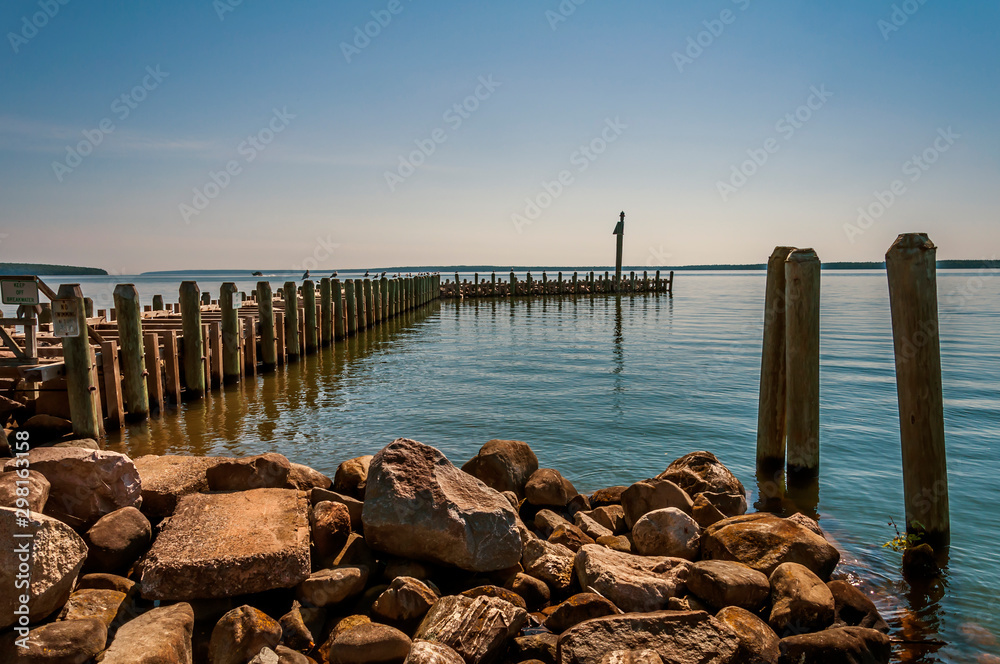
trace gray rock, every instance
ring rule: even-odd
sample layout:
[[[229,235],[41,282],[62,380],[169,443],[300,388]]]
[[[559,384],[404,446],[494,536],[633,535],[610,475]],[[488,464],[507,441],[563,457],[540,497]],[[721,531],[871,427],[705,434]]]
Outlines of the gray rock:
[[[209,644],[209,659],[212,664],[245,664],[259,653],[263,647],[274,649],[280,641],[282,632],[280,624],[266,614],[251,606],[244,605],[225,614],[213,628]]]
[[[625,520],[628,528],[632,528],[644,514],[657,510],[672,507],[679,509],[688,515],[692,512],[693,502],[687,493],[671,481],[662,479],[638,481],[623,492],[621,497]]]
[[[398,439],[375,455],[370,466],[363,513],[365,539],[372,548],[397,556],[451,565],[470,571],[485,572],[506,569],[516,565],[521,555],[521,537],[517,527],[517,516],[507,500],[472,476],[456,468],[436,449],[412,440]]]
[[[154,522],[173,514],[179,498],[193,493],[207,492],[209,488],[207,470],[217,464],[229,460],[224,457],[204,457],[173,455],[145,455],[134,460],[141,481],[142,511]]]
[[[797,563],[784,563],[775,569],[770,578],[772,607],[768,623],[779,636],[786,636],[818,631],[830,626],[834,622],[835,606],[832,592],[822,580],[806,567]]]
[[[525,486],[525,496],[528,503],[537,506],[544,506],[564,508],[578,493],[570,481],[565,478],[556,470],[552,469],[540,468],[531,475]]]
[[[638,556],[611,550],[599,545],[587,545],[576,554],[575,569],[581,587],[585,590],[592,589],[626,612],[650,612],[660,610],[667,606],[669,598],[684,596],[690,563],[680,558]]]
[[[50,484],[41,473],[26,468],[22,468],[15,472],[6,472],[0,473],[0,507],[28,509],[31,513],[42,513],[50,492]],[[27,495],[18,496],[19,488],[23,494],[26,489]]]
[[[322,473],[308,466],[299,463],[291,462],[287,481],[284,488],[291,488],[302,491],[309,491],[314,488],[329,489],[332,485],[332,480]]]
[[[548,509],[542,509],[537,512],[533,524],[543,538],[548,538],[551,534],[558,526],[569,523],[567,519],[553,511]]]
[[[687,588],[700,599],[717,610],[725,607],[736,606],[752,612],[758,612],[768,600],[771,590],[769,580],[767,576],[740,563],[728,561],[699,561],[691,566],[687,581]]]
[[[679,509],[671,507],[645,513],[635,524],[632,531],[632,538],[637,551],[642,555],[675,557],[690,560],[697,558],[699,551],[701,529],[693,518]]]
[[[259,651],[257,655],[250,660],[249,664],[279,664],[279,656],[275,651],[268,647],[264,647]]]
[[[194,613],[189,603],[178,603],[153,609],[133,619],[119,628],[111,645],[106,652],[101,664],[192,664],[192,635],[194,623]]]
[[[472,598],[461,596],[445,596],[436,602],[418,628],[414,638],[445,644],[457,652],[468,664],[487,663],[498,657],[507,641],[519,632],[527,618],[527,611],[498,598],[483,596]]]
[[[285,488],[292,468],[289,460],[281,454],[268,453],[244,458],[224,460],[208,468],[206,472],[209,488],[213,491],[242,491],[265,488]]]
[[[769,576],[781,563],[792,562],[803,564],[823,579],[829,579],[840,558],[839,552],[823,538],[793,520],[785,519],[766,513],[755,513],[725,519],[707,528],[703,532],[701,550],[703,559],[729,560],[742,563]]]
[[[346,566],[330,569],[324,569],[313,573],[297,587],[297,595],[299,599],[315,607],[324,607],[334,605],[363,592],[368,578],[368,568],[357,566]]]
[[[521,441],[507,440],[490,440],[480,449],[478,453],[463,466],[462,470],[478,478],[488,486],[499,492],[512,491],[519,499],[525,496],[525,487],[529,479],[538,468],[538,459],[528,444]]]
[[[99,618],[109,629],[119,616],[119,613],[126,598],[126,593],[114,590],[78,589],[72,593],[62,610],[59,617],[60,620],[75,620],[89,618]]]

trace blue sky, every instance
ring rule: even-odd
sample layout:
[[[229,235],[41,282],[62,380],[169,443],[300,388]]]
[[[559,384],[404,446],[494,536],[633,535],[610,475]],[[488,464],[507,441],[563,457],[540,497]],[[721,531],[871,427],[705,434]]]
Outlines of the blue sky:
[[[348,3],[179,0],[170,3],[15,0],[0,8],[0,260],[84,264],[126,273],[155,269],[339,267],[430,264],[603,265],[613,261],[616,214],[626,210],[625,262],[640,265],[765,261],[775,245],[814,246],[824,260],[880,260],[898,232],[928,231],[945,259],[994,257],[1000,249],[1000,126],[997,122],[1000,5],[994,2],[849,0],[821,3],[744,0],[609,3],[598,0],[509,3],[380,0]]]

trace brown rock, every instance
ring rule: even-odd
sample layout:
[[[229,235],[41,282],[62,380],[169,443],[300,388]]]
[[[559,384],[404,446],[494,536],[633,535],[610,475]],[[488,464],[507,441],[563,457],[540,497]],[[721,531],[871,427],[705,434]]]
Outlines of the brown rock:
[[[0,395],[0,429],[4,428],[12,417],[19,420],[24,420],[28,411],[27,407],[22,403],[2,395]]]
[[[291,462],[287,481],[284,487],[308,492],[314,488],[329,489],[332,484],[332,480],[322,473],[308,466],[302,464]]]
[[[303,654],[283,645],[279,645],[273,650],[277,656],[277,664],[317,664],[313,659]]]
[[[592,509],[588,498],[582,494],[578,494],[572,498],[567,505],[566,508],[570,515],[575,517],[578,512],[588,512]]]
[[[404,622],[423,618],[437,600],[439,596],[433,590],[420,580],[410,577],[396,577],[385,591],[376,600],[372,607],[372,613],[386,620]]]
[[[619,614],[617,607],[604,597],[590,592],[576,594],[558,605],[545,621],[545,627],[555,634],[561,633],[584,621],[609,615]]]
[[[89,548],[89,552],[85,567],[86,571],[113,572],[127,569],[148,549],[152,536],[151,525],[147,518],[135,507],[124,507],[100,518],[86,533],[85,540]]]
[[[167,455],[147,455],[137,458],[134,462],[141,480],[142,511],[154,522],[173,514],[178,500],[185,495],[208,491],[207,470],[217,464],[227,460],[223,457],[206,457]]]
[[[559,636],[558,664],[599,664],[607,653],[622,650],[654,650],[664,662],[675,664],[736,664],[735,654],[739,646],[736,636],[727,626],[704,612],[683,612],[661,611],[651,613],[608,616],[583,622]]]
[[[745,494],[730,494],[714,492],[703,492],[696,494],[692,494],[696,501],[699,496],[718,510],[726,517],[738,516],[746,513],[748,505]]]
[[[385,568],[383,572],[383,579],[391,583],[392,580],[400,576],[406,576],[424,580],[432,578],[435,573],[433,566],[427,563],[405,559],[392,559],[385,561]]]
[[[11,639],[0,648],[0,659],[11,664],[85,664],[105,648],[107,637],[107,626],[98,618],[87,618],[79,620],[54,622],[36,627],[29,632],[25,648],[13,644]]]
[[[483,596],[494,597],[508,602],[522,609],[526,609],[527,605],[525,601],[522,597],[512,590],[493,585],[484,585],[475,587],[462,592],[461,595],[472,598]]]
[[[322,502],[328,501],[344,505],[348,510],[350,517],[352,530],[356,532],[360,532],[362,527],[363,502],[350,496],[341,494],[333,491],[317,488],[310,490],[310,503],[314,506]]]
[[[333,481],[333,491],[363,501],[370,464],[374,456],[366,455],[346,460],[339,465]]]
[[[638,519],[632,530],[632,539],[636,549],[641,555],[664,556],[693,560],[698,558],[701,529],[692,517],[679,509],[671,507],[648,512]]]
[[[521,554],[521,537],[517,527],[517,516],[507,500],[472,476],[457,469],[435,448],[407,439],[398,439],[375,455],[370,466],[363,513],[365,539],[372,548],[394,555],[450,565],[474,572],[495,571],[515,566]]]
[[[585,590],[592,590],[608,599],[625,612],[650,612],[660,610],[666,606],[669,598],[683,595],[690,565],[688,561],[676,558],[638,556],[614,551],[598,545],[589,545],[582,548],[576,557],[575,568],[581,587]]]
[[[507,440],[490,440],[480,449],[478,453],[463,466],[462,470],[476,477],[488,486],[499,492],[511,491],[519,498],[524,497],[526,484],[531,476],[538,468],[538,459],[528,444],[521,441]]]
[[[628,531],[629,528],[625,520],[624,508],[619,504],[596,507],[589,514],[596,522],[609,529],[615,534],[622,534]]]
[[[575,552],[579,550],[582,546],[589,544],[594,544],[594,539],[585,534],[581,529],[570,523],[564,523],[557,526],[549,537],[548,541],[555,544],[560,544]]]
[[[299,599],[314,607],[324,607],[337,604],[364,591],[368,576],[368,567],[343,566],[331,569],[323,569],[312,574],[301,583],[297,589],[297,595]]]
[[[353,532],[348,538],[346,543],[342,549],[332,561],[331,567],[338,566],[363,566],[373,570],[376,566],[376,561],[374,555],[363,537]]]
[[[331,643],[328,654],[329,664],[383,664],[402,663],[408,655],[411,647],[411,640],[402,632],[389,626],[377,623],[365,623],[346,630],[339,634]]]
[[[416,631],[415,638],[445,644],[457,652],[468,664],[481,663],[486,664],[499,656],[506,641],[518,633],[527,618],[527,611],[498,598],[483,596],[472,598],[461,596],[446,596],[437,601]]]
[[[325,559],[332,556],[336,556],[343,548],[351,533],[351,518],[347,507],[343,504],[330,501],[324,501],[315,505],[312,511],[311,522],[312,541],[315,554],[319,559]]]
[[[119,615],[122,605],[126,598],[126,593],[110,590],[81,589],[72,593],[69,598],[60,615],[60,620],[75,620],[87,618],[99,618],[109,629]]]
[[[363,625],[371,624],[372,620],[366,615],[358,614],[352,614],[341,619],[336,623],[328,636],[327,640],[319,649],[319,653],[329,653],[331,647],[335,640],[341,635],[347,631]]]
[[[704,492],[712,492],[745,496],[746,492],[740,481],[712,454],[708,452],[701,451],[691,453],[676,460],[656,479],[666,479],[673,482],[686,491],[689,495],[693,495]]]
[[[602,525],[590,516],[591,512],[585,512],[581,511],[574,514],[574,520],[577,527],[588,536],[594,540],[600,537],[607,537],[614,536],[614,531],[606,526]]]
[[[811,664],[888,664],[891,656],[891,644],[888,636],[876,630],[859,627],[846,627],[826,630],[814,633],[785,637],[780,642],[781,664],[796,664],[800,662]]]
[[[293,490],[277,489],[257,489],[234,493],[212,494],[191,494],[181,499],[173,516],[159,534],[141,566],[141,592],[145,598],[183,600],[201,598],[227,597],[296,586],[309,576],[311,565],[309,545],[308,509],[304,495]]]
[[[563,591],[569,588],[573,581],[575,554],[572,550],[564,546],[537,539],[533,539],[525,545],[522,565],[526,573],[545,582],[551,587],[559,591]]]
[[[706,528],[726,518],[726,515],[721,512],[717,507],[707,500],[705,493],[701,493],[694,498],[691,515],[702,528]]]
[[[48,616],[64,605],[70,594],[87,554],[86,544],[69,526],[53,518],[35,514],[26,526],[18,525],[16,509],[0,508],[0,542],[6,543],[0,550],[0,588],[7,589],[0,593],[0,630],[4,630],[16,623],[15,611],[20,605],[21,593],[14,592],[21,556],[31,551],[31,581],[28,594],[29,617],[32,624]],[[31,538],[19,538],[14,535],[31,535]]]
[[[55,448],[66,447],[74,447],[92,450],[100,450],[102,449],[99,443],[95,440],[91,438],[77,438],[56,443],[50,446]]]
[[[564,478],[557,470],[542,468],[535,471],[530,477],[525,487],[525,495],[528,503],[538,506],[544,506],[564,508],[578,493],[570,481]]]
[[[834,622],[835,606],[832,592],[822,580],[806,567],[797,563],[784,563],[776,568],[770,577],[772,607],[769,620],[770,627],[780,636],[786,636],[818,631],[830,626]]]
[[[621,494],[628,488],[624,486],[614,486],[595,491],[590,498],[590,503],[594,509],[605,506],[621,505]]]
[[[190,605],[186,603],[178,603],[153,609],[124,624],[118,631],[111,645],[105,654],[101,664],[192,664],[192,635],[194,623],[194,614]]]
[[[739,641],[739,648],[736,660],[742,664],[777,664],[780,656],[779,639],[767,624],[754,614],[742,608],[732,606],[721,609],[715,617],[732,629]]]
[[[213,628],[209,645],[209,664],[245,664],[265,647],[273,649],[280,641],[282,632],[280,624],[266,614],[251,606],[244,605],[225,614]]]
[[[551,593],[547,584],[543,581],[532,576],[522,573],[518,573],[506,583],[508,588],[520,596],[523,600],[526,608],[534,610],[549,602]]]
[[[688,494],[670,480],[644,480],[631,485],[622,495],[622,503],[626,525],[631,529],[643,515],[656,510],[672,507],[679,509],[686,514],[691,514],[693,502]]]
[[[654,650],[644,649],[642,650],[619,650],[609,653],[602,658],[602,664],[664,664],[659,655]]]
[[[135,582],[127,578],[113,574],[101,573],[91,573],[80,577],[76,589],[114,590],[125,594],[129,594],[135,586]]]
[[[835,604],[835,626],[839,627],[848,626],[855,626],[873,629],[888,634],[889,627],[870,598],[858,588],[846,581],[836,580],[827,584],[833,596]]]
[[[554,664],[557,656],[558,640],[558,635],[550,633],[538,633],[514,638],[514,645],[512,649],[517,661],[523,662],[526,660]]]
[[[520,506],[520,502],[517,496],[514,492],[510,491],[505,491],[500,494],[508,500],[514,510],[517,511]]]
[[[45,414],[38,414],[26,419],[21,428],[29,432],[31,443],[37,445],[48,442],[73,433],[72,423],[67,419]]]
[[[278,620],[282,630],[281,642],[295,649],[303,651],[311,649],[315,644],[312,632],[305,622],[299,602],[294,600],[290,611]]]
[[[50,484],[42,474],[36,471],[25,468],[21,468],[14,472],[0,472],[0,507],[28,509],[32,513],[42,513],[50,492]],[[27,495],[18,496],[18,488],[22,494],[27,490]]]
[[[741,562],[769,576],[781,563],[794,562],[802,564],[824,579],[829,579],[840,558],[839,552],[824,539],[793,521],[764,513],[756,513],[726,519],[706,528],[703,534],[701,547],[703,559],[717,559]]]
[[[567,519],[553,511],[546,509],[542,509],[537,512],[534,519],[534,526],[544,538],[548,538],[558,526],[570,523]]]
[[[737,562],[709,560],[692,564],[687,580],[687,588],[698,597],[716,610],[731,606],[736,606],[752,612],[758,612],[769,599],[771,589],[768,577],[761,573]]]
[[[604,536],[597,538],[596,543],[607,548],[624,553],[634,553],[632,543],[629,537],[622,535],[620,536]]]
[[[206,472],[209,488],[213,491],[242,491],[265,488],[282,488],[286,485],[291,469],[291,465],[287,458],[280,454],[268,453],[266,454],[236,459],[224,460],[208,468]]]
[[[419,640],[414,640],[409,653],[404,664],[465,664],[465,662],[459,654],[449,647],[443,644],[434,642]]]

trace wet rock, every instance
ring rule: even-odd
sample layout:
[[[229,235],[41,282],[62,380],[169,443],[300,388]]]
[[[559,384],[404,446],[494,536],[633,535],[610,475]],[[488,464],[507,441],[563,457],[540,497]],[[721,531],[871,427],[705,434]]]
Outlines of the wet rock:
[[[362,516],[364,503],[360,500],[336,492],[318,488],[314,488],[310,493],[310,503],[315,506],[322,502],[328,501],[344,505],[348,510],[350,517],[352,530],[356,532],[360,532],[362,528]]]
[[[98,618],[109,628],[118,616],[126,597],[126,593],[110,590],[82,589],[72,593],[60,614],[60,620],[75,620],[89,618]]]
[[[478,586],[462,592],[461,595],[468,597],[474,598],[482,596],[494,597],[508,602],[520,608],[527,609],[526,601],[519,595],[513,591],[508,589],[493,585],[486,585],[484,586]]]
[[[518,573],[507,582],[506,587],[513,591],[523,599],[525,604],[525,608],[534,610],[548,603],[550,599],[551,592],[548,586],[544,581],[524,573]]]
[[[538,460],[531,448],[525,442],[510,440],[490,440],[480,449],[478,453],[463,466],[462,470],[476,477],[488,486],[499,492],[510,491],[520,498],[524,497],[526,484],[534,472],[538,470]]]
[[[377,623],[365,623],[346,630],[339,634],[331,643],[328,654],[329,664],[383,664],[402,663],[410,653],[411,641],[403,632],[389,626]]]
[[[548,538],[549,542],[565,546],[576,553],[583,546],[589,544],[594,544],[594,539],[585,534],[581,529],[570,523],[564,523],[557,526]]]
[[[299,602],[294,600],[290,611],[278,619],[282,632],[281,642],[297,650],[303,651],[311,649],[315,644],[312,632],[305,622]]]
[[[682,596],[686,589],[685,583],[691,564],[687,561],[679,558],[638,556],[614,551],[598,545],[589,545],[582,548],[575,558],[575,570],[582,588],[588,590],[592,589],[626,612],[649,612],[661,610],[666,606],[669,598]]]
[[[209,645],[209,659],[212,664],[244,664],[258,654],[262,648],[274,648],[280,641],[282,631],[279,623],[266,614],[251,606],[244,605],[225,614],[213,628]]]
[[[106,590],[114,590],[125,594],[129,594],[135,586],[135,582],[127,578],[113,574],[103,573],[91,573],[80,577],[76,589],[79,590],[87,589]]]
[[[284,488],[290,488],[302,491],[309,491],[314,488],[329,489],[332,484],[332,480],[322,473],[308,466],[302,464],[291,462],[288,477]]]
[[[718,508],[707,500],[704,493],[698,495],[694,498],[691,515],[702,528],[706,528],[726,518],[726,515],[721,512]]]
[[[730,606],[719,611],[716,615],[717,620],[727,625],[736,635],[739,641],[739,649],[737,653],[736,661],[742,664],[777,664],[780,657],[779,638],[767,624],[754,614],[740,607]]]
[[[104,515],[123,507],[139,505],[141,500],[139,476],[134,463],[126,456],[117,452],[89,450],[75,447],[59,448],[33,448],[29,453],[30,468],[40,473],[47,479],[51,486],[44,513],[79,529],[87,528]],[[4,467],[4,471],[15,470],[18,460],[8,460]]]
[[[0,588],[6,589],[0,595],[0,631],[16,623],[15,611],[20,605],[21,593],[14,592],[21,556],[31,551],[31,581],[28,593],[29,619],[34,623],[48,616],[65,604],[86,558],[87,550],[85,543],[69,526],[53,518],[35,514],[27,525],[19,525],[15,508],[0,508],[0,540],[4,545],[0,550]],[[28,534],[31,538],[19,538],[14,536]]]
[[[553,511],[546,509],[542,509],[536,513],[533,524],[543,538],[547,539],[558,526],[570,523],[567,519]]]
[[[558,635],[550,633],[539,633],[515,638],[512,649],[517,661],[533,660],[549,664],[554,664],[557,656]]]
[[[242,491],[265,488],[284,488],[287,482],[291,468],[289,460],[281,454],[269,453],[237,459],[226,459],[208,468],[206,472],[209,488],[213,491]]]
[[[545,582],[551,587],[559,591],[563,591],[569,588],[573,582],[574,566],[576,554],[565,546],[537,539],[533,539],[525,545],[522,565],[526,573]]]
[[[602,664],[663,664],[663,661],[655,650],[644,649],[642,650],[619,650],[613,651],[605,655],[602,659]]]
[[[531,475],[525,487],[525,498],[531,505],[564,508],[578,493],[570,481],[563,477],[557,470],[544,468],[540,468]]]
[[[629,528],[625,520],[624,508],[619,504],[596,507],[589,514],[596,522],[609,529],[615,534],[624,534]]]
[[[746,492],[740,481],[711,453],[703,451],[688,454],[674,461],[657,479],[666,479],[673,482],[683,489],[690,495],[707,492],[745,496]]]
[[[40,472],[23,468],[15,472],[6,472],[0,473],[0,507],[28,509],[32,513],[42,513],[50,492],[50,484]],[[17,495],[22,494],[27,490],[27,495]]]
[[[914,546],[910,546],[905,549],[903,556],[903,573],[905,578],[912,579],[933,579],[939,577],[941,573],[933,548],[927,542]]]
[[[589,537],[596,541],[600,537],[609,536],[614,536],[613,530],[599,523],[590,516],[591,513],[581,511],[574,514],[574,520],[577,527]]]
[[[650,556],[665,556],[693,560],[698,557],[701,529],[693,518],[679,509],[671,507],[648,512],[638,519],[632,530],[633,543],[640,554]]]
[[[625,553],[634,553],[632,543],[629,537],[622,535],[618,536],[605,536],[599,537],[596,541],[597,544],[613,550]]]
[[[770,578],[772,607],[768,623],[779,636],[785,636],[818,631],[830,626],[834,621],[835,605],[832,592],[822,580],[806,567],[797,563],[784,563],[775,569]]]
[[[445,644],[457,652],[468,664],[487,663],[499,656],[506,641],[518,633],[527,618],[527,612],[501,599],[484,596],[473,598],[461,596],[446,596],[437,601],[416,631],[415,638]]]
[[[669,480],[644,480],[631,485],[621,496],[626,525],[631,529],[643,515],[653,511],[672,507],[678,509],[687,514],[692,513],[693,501],[685,491]]]
[[[145,455],[134,460],[141,481],[142,511],[154,522],[173,514],[178,500],[182,497],[194,493],[205,492],[209,490],[207,470],[217,464],[227,460],[223,457],[203,457],[172,455]]]
[[[386,620],[400,622],[405,622],[422,618],[438,599],[437,593],[420,580],[410,577],[396,577],[385,591],[376,600],[371,608],[373,614]]]
[[[85,540],[90,551],[85,565],[86,571],[113,572],[127,569],[148,549],[152,538],[151,525],[147,518],[135,507],[124,507],[100,518],[85,534]]]
[[[780,644],[781,657],[779,661],[783,664],[796,664],[800,662],[811,664],[886,664],[890,661],[891,651],[891,644],[888,636],[876,630],[857,627],[846,627],[826,630],[814,633],[791,636],[781,639]]]
[[[716,561],[700,561],[692,565],[687,580],[687,587],[692,593],[715,609],[734,606],[753,612],[759,611],[767,601],[771,591],[770,583],[767,576],[740,563],[728,561]]]
[[[153,609],[128,622],[118,629],[116,636],[104,656],[101,664],[192,664],[192,635],[194,623],[194,612],[188,603],[178,603]]]
[[[351,532],[351,518],[347,507],[343,504],[330,501],[323,501],[314,506],[311,517],[311,530],[314,552],[317,558],[322,559],[337,555],[344,547]]]
[[[29,632],[25,648],[13,644],[13,640],[9,639],[0,648],[0,660],[14,664],[85,664],[105,648],[107,637],[107,626],[98,618],[87,618],[79,620],[54,622],[36,627]]]
[[[297,595],[300,600],[314,607],[324,607],[337,604],[364,591],[368,576],[368,567],[345,566],[331,569],[324,569],[313,573],[301,583],[297,589]]]
[[[607,653],[622,650],[654,650],[663,662],[674,664],[736,664],[735,654],[740,646],[736,636],[727,626],[704,612],[682,612],[660,611],[651,613],[608,616],[584,622],[563,633],[559,640],[559,664],[599,664]]]
[[[32,445],[37,445],[54,440],[73,433],[72,424],[70,420],[46,414],[38,414],[30,417],[24,422],[21,428],[29,432]]]
[[[858,588],[843,580],[837,580],[826,583],[833,596],[835,605],[835,614],[834,621],[836,627],[855,626],[874,629],[888,634],[889,627],[870,598]]]
[[[368,455],[346,460],[339,465],[333,481],[333,491],[360,500],[364,500],[365,490],[370,464],[374,456]]]
[[[311,569],[309,540],[308,509],[304,495],[294,490],[276,489],[255,489],[244,492],[212,494],[191,494],[181,499],[174,514],[162,529],[141,565],[140,591],[146,599],[181,600],[234,596],[296,586],[309,576]]]
[[[394,555],[450,565],[474,572],[496,571],[514,566],[521,556],[521,537],[517,527],[517,516],[507,500],[472,476],[456,468],[437,449],[412,440],[398,439],[375,455],[370,468],[363,512],[365,539],[372,548]]]
[[[701,549],[703,559],[716,559],[740,562],[767,575],[771,574],[779,565],[788,562],[799,563],[806,566],[823,579],[829,579],[840,558],[839,552],[824,539],[796,522],[765,513],[756,513],[726,519],[706,528],[703,533]]]
[[[414,640],[411,647],[404,664],[466,664],[461,656],[452,649],[444,644],[420,640]]]
[[[555,634],[561,633],[584,621],[618,613],[617,607],[607,599],[594,593],[587,592],[574,595],[558,605],[545,621],[545,627]]]

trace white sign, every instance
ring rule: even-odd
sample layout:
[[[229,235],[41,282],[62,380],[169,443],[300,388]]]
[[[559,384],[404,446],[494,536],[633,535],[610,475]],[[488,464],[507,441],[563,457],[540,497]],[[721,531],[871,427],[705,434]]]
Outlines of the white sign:
[[[232,298],[232,309],[241,309],[243,302],[243,298],[242,293],[236,292],[238,293],[233,293]]]
[[[80,336],[78,301],[76,298],[52,299],[53,329],[53,333],[56,338],[76,337]]]
[[[2,304],[29,305],[35,305],[40,304],[37,284],[35,281],[5,280],[0,281],[0,291],[2,291]]]

